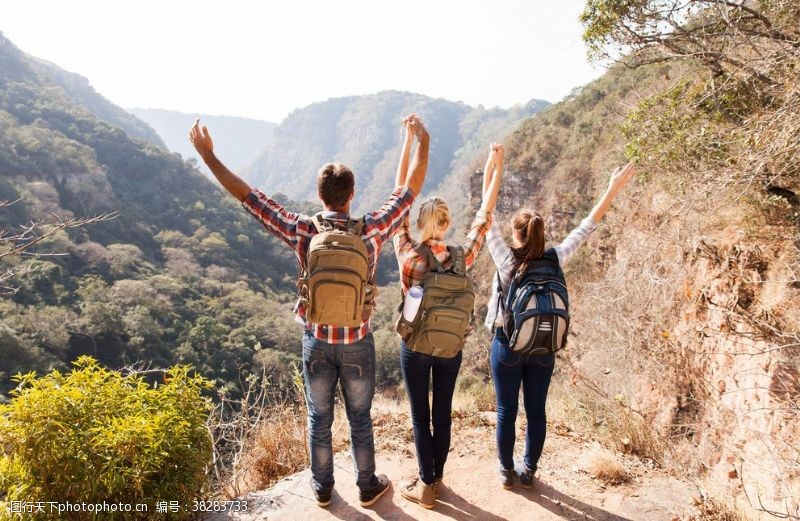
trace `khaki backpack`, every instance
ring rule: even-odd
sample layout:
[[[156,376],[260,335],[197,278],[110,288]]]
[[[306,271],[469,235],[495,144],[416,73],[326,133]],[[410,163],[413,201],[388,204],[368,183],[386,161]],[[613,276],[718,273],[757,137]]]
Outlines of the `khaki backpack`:
[[[413,321],[409,322],[402,316],[402,303],[400,308],[401,314],[397,324],[397,331],[412,350],[437,357],[448,358],[455,357],[463,348],[467,332],[470,325],[474,308],[475,294],[471,280],[467,277],[464,251],[463,247],[448,247],[452,264],[449,270],[444,269],[428,246],[424,244],[418,248],[418,254],[426,256],[430,271],[424,275],[422,282],[423,295],[419,310]]]
[[[312,221],[318,232],[311,240],[307,255],[306,269],[299,278],[300,298],[305,304],[307,320],[312,323],[345,327],[357,327],[371,316],[375,294],[375,289],[371,280],[368,251],[361,237],[364,224],[364,219],[348,219],[347,224],[335,224],[316,214]]]

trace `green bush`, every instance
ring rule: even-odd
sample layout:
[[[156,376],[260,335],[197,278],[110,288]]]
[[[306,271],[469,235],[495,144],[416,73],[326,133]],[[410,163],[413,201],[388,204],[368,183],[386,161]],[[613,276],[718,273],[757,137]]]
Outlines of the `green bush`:
[[[211,461],[211,441],[205,424],[211,402],[201,392],[210,386],[207,380],[191,373],[189,366],[176,366],[165,372],[162,380],[153,386],[140,375],[126,375],[103,368],[92,357],[79,357],[70,373],[54,372],[39,378],[32,373],[15,377],[20,383],[8,404],[0,405],[0,519],[6,519],[12,501],[73,503],[100,503],[147,504],[151,514],[78,512],[44,517],[84,519],[144,519],[152,516],[158,501],[177,501],[186,506],[185,512],[170,514],[177,519],[189,517],[193,501],[203,495],[207,466]]]

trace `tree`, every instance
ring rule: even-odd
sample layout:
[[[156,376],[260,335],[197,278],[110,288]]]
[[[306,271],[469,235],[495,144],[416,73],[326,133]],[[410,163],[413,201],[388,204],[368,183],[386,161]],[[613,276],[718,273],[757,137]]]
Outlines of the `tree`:
[[[669,61],[681,66],[664,75],[671,84],[660,94],[644,99],[636,110],[631,112],[626,123],[629,156],[646,161],[651,172],[664,166],[694,172],[699,185],[691,189],[696,193],[721,191],[734,186],[738,195],[755,187],[763,200],[781,198],[793,204],[800,174],[800,88],[796,81],[796,72],[800,64],[800,4],[795,0],[746,1],[742,0],[587,0],[581,19],[585,27],[584,38],[594,59],[618,61],[631,68]]]
[[[29,262],[22,261],[23,258],[29,259],[64,254],[53,252],[31,252],[34,246],[62,231],[71,228],[75,228],[108,220],[116,217],[117,213],[109,213],[91,217],[56,217],[52,223],[45,223],[41,220],[22,225],[16,230],[9,230],[0,228],[0,296],[10,296],[16,293],[18,288],[12,284],[12,279],[30,272],[35,269],[35,265]],[[17,203],[20,199],[13,201],[0,201],[0,210]]]
[[[585,27],[584,38],[594,58],[620,60],[631,66],[677,59],[687,59],[701,63],[711,69],[715,75],[743,74],[771,84],[776,80],[769,75],[774,63],[797,57],[800,52],[800,28],[797,24],[800,6],[795,0],[777,0],[766,2],[748,2],[740,0],[588,0],[580,19]]]

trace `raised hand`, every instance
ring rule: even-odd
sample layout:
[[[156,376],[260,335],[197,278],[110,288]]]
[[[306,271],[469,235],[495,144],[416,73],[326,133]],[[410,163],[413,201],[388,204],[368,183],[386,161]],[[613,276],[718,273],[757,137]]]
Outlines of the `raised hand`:
[[[411,119],[418,117],[415,113],[413,113],[403,118],[402,122],[405,130],[405,141],[408,145],[412,139],[414,135],[411,126]]]
[[[503,175],[504,149],[503,145],[498,143],[492,143],[490,146],[490,151],[484,171],[483,184],[483,195],[481,208],[489,214],[493,213],[499,193],[500,183]]]
[[[609,182],[608,189],[617,194],[632,178],[636,171],[634,163],[629,163],[622,167],[618,168],[612,172]]]
[[[504,145],[499,143],[492,143],[491,148],[492,146],[492,150],[495,154],[497,159],[504,159],[504,151],[505,153]]]
[[[417,114],[413,114],[408,117],[408,124],[411,131],[418,139],[422,140],[428,138],[428,133],[421,118]]]
[[[607,189],[590,213],[589,217],[593,220],[594,223],[599,223],[606,213],[615,197],[630,180],[633,176],[635,172],[635,167],[633,163],[629,163],[623,167],[618,168],[612,172]]]
[[[410,141],[407,140],[402,154],[397,176],[398,184],[403,184],[403,177],[405,177],[405,184],[410,190],[416,194],[420,193],[427,171],[429,148],[429,135],[420,117],[414,113],[403,120],[410,135],[416,136],[418,143],[411,166],[407,170],[408,174],[405,176],[406,168],[407,156],[406,152],[410,149]]]
[[[199,124],[199,117],[189,131],[189,140],[195,148],[200,156],[205,159],[213,154],[213,142],[206,126],[202,126],[202,130]]]
[[[496,154],[495,143],[491,143],[489,152],[483,171],[484,172],[482,186],[482,194],[484,198],[489,188],[489,185],[491,181],[495,167]]]
[[[251,189],[248,184],[228,169],[213,153],[213,142],[206,126],[200,127],[198,117],[189,132],[189,139],[210,170],[224,188],[240,201],[243,201]]]

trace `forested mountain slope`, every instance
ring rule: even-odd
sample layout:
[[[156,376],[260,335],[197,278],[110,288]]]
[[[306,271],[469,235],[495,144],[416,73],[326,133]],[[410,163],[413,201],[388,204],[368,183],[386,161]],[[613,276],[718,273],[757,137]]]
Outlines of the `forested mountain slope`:
[[[0,208],[0,225],[6,236],[33,221],[38,233],[43,233],[59,219],[117,213],[111,220],[55,234],[33,248],[35,252],[48,255],[34,259],[13,256],[4,260],[13,264],[30,262],[35,270],[12,282],[19,290],[9,299],[0,300],[0,358],[0,391],[7,391],[14,372],[61,367],[80,354],[92,354],[111,366],[142,361],[160,366],[180,361],[191,362],[221,383],[237,381],[239,368],[248,372],[259,349],[281,347],[288,351],[285,332],[296,330],[289,312],[295,265],[293,257],[264,233],[238,205],[198,171],[161,147],[132,136],[137,133],[159,143],[145,124],[96,95],[81,78],[27,56],[0,35],[0,200],[17,202]],[[262,359],[283,356],[281,351],[263,350]]]
[[[165,146],[157,133],[145,122],[133,116],[122,108],[115,105],[94,90],[90,84],[87,78],[60,68],[55,64],[26,55],[28,66],[43,78],[62,88],[66,94],[98,118],[125,131],[130,137],[142,139],[156,145]]]
[[[430,159],[424,194],[443,193],[457,211],[466,205],[467,190],[455,182],[457,176],[475,166],[476,157],[488,149],[489,143],[500,139],[511,131],[524,119],[533,115],[550,104],[535,99],[525,105],[507,110],[476,108],[460,103],[400,91],[387,91],[373,95],[336,98],[295,110],[275,130],[274,140],[244,173],[250,182],[271,192],[279,191],[296,200],[314,200],[316,196],[314,180],[320,165],[336,160],[351,167],[356,175],[358,194],[354,202],[358,213],[377,208],[392,189],[402,141],[401,119],[412,111],[422,115],[431,135]]]

